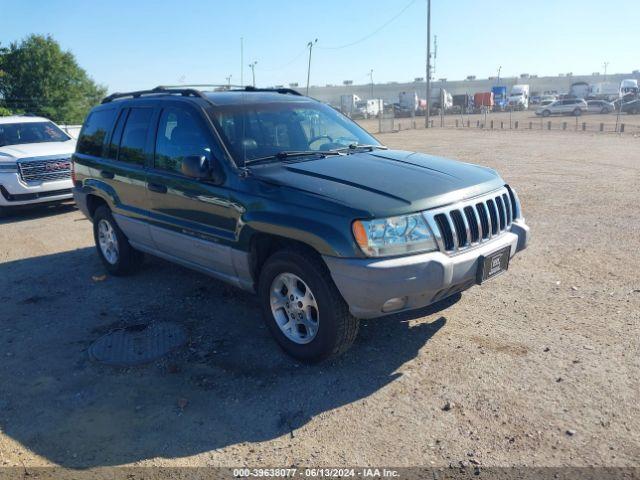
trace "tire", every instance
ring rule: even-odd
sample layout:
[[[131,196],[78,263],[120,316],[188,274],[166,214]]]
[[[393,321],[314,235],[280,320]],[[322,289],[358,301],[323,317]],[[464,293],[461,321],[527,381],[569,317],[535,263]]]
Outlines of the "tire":
[[[97,252],[108,273],[115,276],[121,276],[130,274],[136,271],[141,265],[143,258],[143,254],[132,247],[124,234],[118,226],[113,217],[109,208],[103,205],[97,208],[93,218],[93,229]],[[105,242],[101,242],[101,228],[104,237],[109,237],[106,243],[112,246],[111,253],[115,248],[115,255],[111,255],[105,247]]]
[[[575,110],[574,108],[573,115],[577,117],[581,115],[582,114],[582,110],[580,108],[576,108]]]
[[[334,283],[326,266],[314,253],[301,250],[280,250],[267,259],[260,273],[258,291],[263,317],[270,331],[281,348],[290,356],[305,363],[315,363],[342,355],[353,343],[358,333],[359,321],[350,314],[348,307]],[[290,291],[286,286],[287,278],[295,283]],[[295,301],[290,301],[293,294]],[[307,330],[307,324],[312,326]],[[315,309],[315,323],[313,318]],[[315,307],[309,305],[315,303]]]
[[[552,114],[551,113],[549,110],[545,110],[542,112],[542,116],[544,117],[548,117]]]
[[[3,218],[8,217],[10,214],[10,210],[5,207],[0,206],[0,219]]]

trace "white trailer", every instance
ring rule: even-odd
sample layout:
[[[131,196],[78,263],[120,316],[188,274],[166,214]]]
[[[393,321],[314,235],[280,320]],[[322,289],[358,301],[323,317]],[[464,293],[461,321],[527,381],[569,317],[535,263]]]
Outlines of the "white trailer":
[[[419,100],[417,92],[403,92],[405,91],[399,93],[399,104],[401,111],[411,113],[411,112],[415,113],[417,111],[419,104]]]
[[[356,103],[357,111],[365,118],[376,117],[383,112],[383,107],[384,103],[382,99],[370,99],[366,100],[360,101]]]
[[[361,101],[360,97],[354,94],[348,94],[344,95],[341,95],[340,109],[341,113],[350,117],[357,112],[357,103]]]
[[[576,98],[584,99],[588,97],[590,93],[591,88],[589,84],[585,82],[577,82],[570,85],[569,95]]]
[[[615,82],[601,82],[595,84],[591,86],[590,91],[589,98],[594,99],[598,99],[610,101],[613,101],[621,97],[620,96],[621,86]]]

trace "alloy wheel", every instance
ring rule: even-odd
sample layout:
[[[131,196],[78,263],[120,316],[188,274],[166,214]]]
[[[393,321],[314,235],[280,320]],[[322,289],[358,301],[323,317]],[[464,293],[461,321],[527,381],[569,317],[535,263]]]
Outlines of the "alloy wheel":
[[[271,285],[270,298],[271,311],[278,326],[284,335],[290,340],[298,344],[306,344],[310,342],[316,337],[319,327],[319,312],[316,298],[307,284],[297,275],[290,273],[282,273],[275,277]]]
[[[98,224],[98,236],[99,246],[102,253],[107,262],[114,266],[118,262],[119,254],[119,250],[118,241],[115,230],[111,224],[106,219],[101,219]]]

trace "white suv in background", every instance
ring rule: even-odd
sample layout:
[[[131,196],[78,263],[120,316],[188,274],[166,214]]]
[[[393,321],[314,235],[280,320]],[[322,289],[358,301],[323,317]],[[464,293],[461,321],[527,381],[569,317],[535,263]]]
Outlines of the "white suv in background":
[[[0,118],[0,217],[9,212],[12,207],[51,202],[57,202],[72,199],[71,156],[75,150],[76,141],[51,121],[45,118],[32,116],[9,116]]]

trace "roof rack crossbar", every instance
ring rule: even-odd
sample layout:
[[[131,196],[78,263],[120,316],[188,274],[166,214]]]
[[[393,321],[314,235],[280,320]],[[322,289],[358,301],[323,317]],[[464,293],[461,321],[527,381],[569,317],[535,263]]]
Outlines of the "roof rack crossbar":
[[[302,96],[301,93],[291,88],[259,88],[251,86],[244,87],[244,91],[263,92],[276,92],[282,94],[289,94],[298,96]]]
[[[204,94],[198,90],[193,88],[167,88],[162,86],[158,86],[153,89],[128,92],[116,92],[104,98],[101,103],[104,104],[120,98],[124,98],[128,97],[135,98],[139,98],[144,95],[171,94],[180,94],[183,96],[192,96],[206,98]]]

